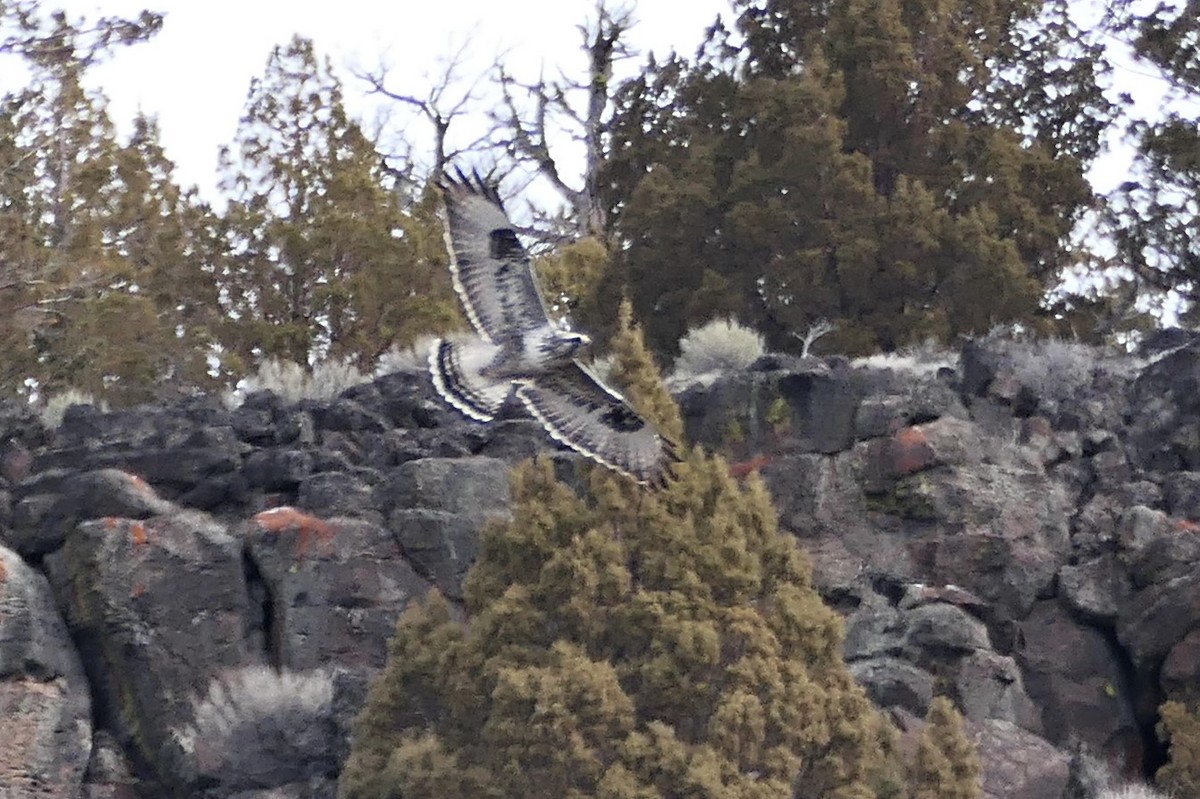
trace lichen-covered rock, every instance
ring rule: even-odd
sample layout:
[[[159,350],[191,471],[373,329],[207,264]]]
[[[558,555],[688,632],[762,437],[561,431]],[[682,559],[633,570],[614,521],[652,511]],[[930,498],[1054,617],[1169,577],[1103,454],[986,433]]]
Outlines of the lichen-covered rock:
[[[793,452],[815,452],[829,454],[846,450],[855,439],[857,410],[864,391],[865,375],[857,371],[847,369],[831,370],[819,363],[814,367],[803,367],[794,371],[744,373],[718,382],[709,389],[689,391],[680,397],[688,439],[714,449],[729,447],[735,458],[744,453],[777,450],[784,444]]]
[[[298,506],[311,513],[322,517],[350,516],[378,523],[382,522],[382,515],[375,505],[373,482],[377,482],[377,476],[361,472],[329,471],[309,475],[300,482],[298,490]]]
[[[1119,610],[1132,594],[1132,586],[1127,569],[1121,565],[1114,553],[1108,553],[1076,564],[1063,566],[1059,573],[1059,592],[1068,607],[1084,619],[1095,623],[1110,624],[1116,617]]]
[[[1020,667],[1014,658],[1000,654],[989,649],[981,649],[961,657],[951,671],[949,680],[964,717],[975,720],[999,719],[1012,722],[1024,729],[1041,734],[1043,729],[1039,711],[1025,690],[1024,679]]]
[[[324,519],[289,508],[278,508],[262,512],[244,525],[243,533],[253,567],[250,580],[263,586],[256,612],[267,620],[270,658],[279,667],[295,670],[334,667],[378,669],[384,666],[387,640],[399,616],[411,601],[424,596],[430,586],[405,559],[389,530],[364,520],[341,517]]]
[[[1200,684],[1200,627],[1191,631],[1172,647],[1163,663],[1161,671],[1161,684],[1166,696],[1185,696],[1190,691],[1194,691]]]
[[[81,521],[103,517],[116,517],[140,520],[171,512],[175,506],[158,496],[157,492],[143,479],[131,473],[111,468],[91,471],[73,472],[58,470],[43,473],[23,487],[26,495],[18,501],[8,544],[26,557],[41,556],[58,549]]]
[[[1011,618],[1022,618],[1038,598],[1051,594],[1059,567],[1070,553],[1068,520],[1070,507],[1064,491],[1040,471],[1018,466],[983,463],[978,466],[928,478],[919,495],[937,520],[930,530],[908,544],[917,562],[922,563],[932,581],[959,584],[995,606],[997,614]]]
[[[427,508],[463,514],[507,513],[510,501],[509,472],[510,466],[502,460],[483,458],[461,459],[432,457],[408,462],[394,469],[380,488],[382,495],[378,503],[385,511],[397,508]]]
[[[90,696],[81,663],[54,604],[47,578],[26,564],[15,552],[0,546],[0,796],[20,799],[44,796],[67,797],[78,795],[90,754],[92,730]]]
[[[387,522],[402,553],[421,575],[432,581],[448,597],[459,599],[462,595],[462,582],[478,551],[479,534],[483,526],[509,517],[509,467],[504,461],[484,458],[466,459],[427,458],[406,463],[393,470],[386,482],[380,486],[378,504],[388,509]]]
[[[907,610],[904,614],[905,633],[904,647],[918,657],[942,659],[991,648],[986,625],[959,607],[944,603],[931,603]]]
[[[899,479],[938,467],[971,465],[980,461],[985,450],[980,438],[980,431],[969,422],[953,417],[946,417],[926,424],[901,427],[885,438],[872,441],[860,449],[864,458],[864,490],[869,494],[882,494],[892,488]]]
[[[1073,342],[976,341],[940,369],[914,369],[902,358],[858,363],[768,356],[753,368],[686,391],[683,403],[690,438],[725,454],[736,478],[759,470],[774,497],[781,522],[813,559],[813,584],[847,620],[844,657],[877,703],[923,715],[934,693],[950,693],[971,719],[1004,720],[1059,744],[1074,736],[1137,769],[1160,695],[1195,685],[1200,606],[1200,391],[1196,387],[1200,348],[1191,334],[1177,336],[1142,360],[1102,355]],[[286,402],[271,392],[254,392],[232,411],[211,396],[113,412],[77,405],[56,430],[46,430],[28,405],[0,402],[0,540],[48,574],[94,682],[101,729],[84,795],[98,799],[153,795],[174,779],[184,795],[321,795],[332,790],[330,776],[274,765],[269,785],[240,777],[203,788],[180,777],[181,762],[154,751],[162,730],[185,718],[217,672],[265,663],[303,669],[337,663],[334,720],[344,725],[356,712],[398,612],[432,583],[456,600],[485,524],[508,514],[509,466],[539,452],[553,451],[558,477],[579,490],[595,465],[560,450],[514,401],[488,426],[469,421],[435,397],[425,370],[410,368],[352,388],[333,401]],[[44,701],[56,684],[12,664],[0,639],[0,661],[20,674],[24,702]],[[1039,743],[997,727],[994,736],[1032,753]],[[28,613],[0,619],[0,629],[21,630]],[[1020,757],[1009,763],[1014,790],[1036,791],[1016,777]],[[997,744],[992,784],[1009,756]],[[68,697],[32,709],[53,715]]]
[[[1147,469],[1163,472],[1200,470],[1200,407],[1200,342],[1194,341],[1155,360],[1142,371],[1133,384],[1132,403],[1138,410],[1129,430],[1131,450],[1138,465]]]
[[[887,656],[876,656],[847,663],[848,670],[858,683],[863,686],[872,702],[881,707],[890,708],[901,708],[915,715],[921,715],[926,712],[935,692],[935,677],[927,671],[902,658]]]
[[[177,753],[171,731],[190,716],[192,696],[220,670],[257,661],[264,654],[251,651],[247,639],[251,618],[240,542],[207,516],[192,511],[141,519],[102,518],[79,523],[50,562],[52,581],[72,634],[90,668],[100,724],[111,731],[137,762],[145,764],[148,778],[169,784],[179,776],[173,773]]]
[[[985,799],[1050,799],[1061,796],[1068,782],[1070,757],[1040,737],[1007,721],[993,719],[982,723],[968,722],[968,729],[978,750],[982,767],[982,786]]]

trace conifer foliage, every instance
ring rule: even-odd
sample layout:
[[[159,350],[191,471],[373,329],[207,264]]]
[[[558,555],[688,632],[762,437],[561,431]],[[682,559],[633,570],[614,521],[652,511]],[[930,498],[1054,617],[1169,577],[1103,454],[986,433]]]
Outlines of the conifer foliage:
[[[860,353],[989,329],[1001,321],[1035,321],[1042,295],[1074,257],[1067,234],[1092,199],[1083,173],[1115,111],[1101,91],[1106,65],[1060,3],[864,2],[841,0],[816,4],[782,0],[735,0],[736,29],[716,24],[694,58],[655,60],[618,90],[603,181],[613,234],[622,240],[613,283],[629,293],[655,352],[671,352],[686,329],[715,316],[734,315],[766,334],[771,348],[799,350],[796,335],[821,318],[837,326],[826,342],[837,352]]]
[[[225,188],[235,197],[226,219],[232,254],[224,263],[221,278],[227,315],[235,321],[228,326],[224,344],[248,364],[273,356],[304,364],[323,359],[350,357],[365,369],[392,344],[408,345],[421,333],[443,332],[458,324],[439,226],[433,215],[432,198],[408,208],[400,195],[389,190],[375,146],[344,109],[342,87],[328,60],[319,57],[311,40],[295,37],[287,46],[274,48],[262,77],[252,84],[235,146],[224,151]]]
[[[663,384],[662,374],[647,347],[642,327],[634,322],[632,302],[624,298],[619,307],[617,317],[617,332],[611,343],[611,363],[609,377],[643,415],[654,423],[670,441],[684,441],[683,423],[678,406]]]
[[[448,604],[438,596],[404,614],[390,649],[389,664],[360,719],[356,746],[343,777],[343,797],[592,796],[620,797],[745,796],[874,797],[869,779],[879,753],[873,711],[841,663],[841,625],[809,583],[809,567],[792,542],[780,535],[762,485],[737,486],[722,460],[695,455],[680,468],[684,475],[663,493],[651,494],[597,472],[585,500],[557,481],[547,460],[521,468],[515,477],[515,514],[511,524],[488,531],[467,588],[468,627],[452,619]]]
[[[935,697],[927,713],[926,724],[919,741],[915,760],[910,771],[911,799],[981,799],[980,764],[974,747],[965,732],[962,717],[947,697]]]
[[[1173,796],[1200,796],[1200,713],[1196,713],[1196,708],[1179,701],[1169,701],[1160,706],[1159,737],[1169,742],[1170,761],[1156,773],[1156,780],[1159,786],[1171,792]]]
[[[102,94],[87,87],[88,70],[121,46],[148,39],[161,27],[161,16],[145,12],[136,19],[69,20],[64,13],[44,13],[36,2],[0,3],[0,53],[21,56],[30,75],[28,83],[0,98],[0,367],[0,395],[15,395],[34,383],[43,395],[72,386],[126,402],[146,399],[156,387],[181,381],[203,386],[203,338],[195,336],[197,301],[217,296],[200,268],[211,220],[205,208],[173,184],[171,163],[163,158],[154,121],[138,117],[128,144],[119,143]],[[161,287],[171,285],[171,297],[163,297]]]
[[[1200,5],[1193,0],[1171,0],[1151,5],[1124,0],[1105,4],[1109,26],[1128,38],[1145,71],[1158,73],[1168,92],[1159,113],[1150,119],[1131,122],[1128,128],[1138,152],[1126,181],[1110,196],[1110,208],[1123,261],[1131,267],[1140,283],[1164,292],[1172,290],[1193,303],[1200,301],[1200,170],[1200,56]],[[1191,320],[1200,316],[1194,305]]]
[[[695,451],[678,467],[679,478],[655,493],[597,468],[583,498],[556,479],[548,459],[525,465],[515,472],[513,519],[486,531],[465,591],[466,626],[438,594],[407,611],[399,622],[385,672],[372,689],[341,784],[345,799],[393,797],[727,797],[873,797],[882,752],[879,719],[841,661],[842,624],[812,588],[809,564],[791,539],[780,534],[767,492],[757,478],[739,486],[722,460]],[[627,316],[613,364],[635,404],[666,430],[679,421],[655,410],[649,358]]]

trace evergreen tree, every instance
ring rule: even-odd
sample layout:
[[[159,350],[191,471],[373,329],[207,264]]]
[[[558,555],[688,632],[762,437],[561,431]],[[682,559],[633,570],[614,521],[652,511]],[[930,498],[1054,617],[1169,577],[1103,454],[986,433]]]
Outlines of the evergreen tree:
[[[0,391],[21,394],[33,386],[44,392],[74,386],[118,401],[135,399],[160,376],[155,368],[162,332],[151,299],[140,293],[133,266],[113,236],[123,200],[123,175],[118,173],[119,149],[102,95],[84,90],[85,71],[118,44],[139,41],[155,33],[161,21],[156,15],[144,14],[136,21],[108,18],[91,25],[69,21],[61,12],[42,18],[33,2],[0,6],[0,24],[5,30],[0,49],[23,55],[32,77],[25,89],[4,96],[4,121],[0,125],[0,248],[6,255],[0,266]]]
[[[553,315],[559,318],[567,318],[578,312],[591,318],[596,315],[589,304],[597,297],[597,286],[602,279],[609,260],[608,250],[597,238],[586,237],[564,245],[535,260],[534,264],[541,288]]]
[[[608,376],[632,402],[643,415],[654,422],[661,433],[670,441],[684,441],[683,423],[678,406],[664,385],[661,373],[646,344],[641,327],[634,323],[632,303],[625,298],[619,306],[617,318],[617,332],[612,342],[612,364]]]
[[[1157,731],[1161,740],[1168,742],[1170,759],[1156,774],[1156,783],[1173,796],[1200,796],[1200,716],[1181,701],[1167,701],[1160,708],[1160,718]]]
[[[1042,294],[1075,257],[1067,236],[1092,199],[1083,173],[1115,111],[1101,93],[1106,66],[1087,36],[1072,26],[1062,3],[904,3],[899,0],[844,0],[816,5],[788,0],[737,0],[738,33],[716,25],[696,58],[654,62],[619,90],[605,184],[614,231],[624,243],[607,291],[627,289],[655,350],[670,353],[684,330],[714,316],[733,314],[766,332],[770,346],[799,348],[795,335],[822,317],[838,326],[820,345],[850,352],[895,348],[918,339],[983,331],[1002,321],[1037,321]]]
[[[1131,267],[1139,283],[1161,294],[1173,290],[1193,305],[1192,318],[1196,318],[1195,302],[1200,299],[1200,141],[1200,5],[1195,0],[1159,3],[1143,13],[1129,0],[1108,3],[1108,28],[1131,42],[1134,50],[1150,70],[1156,68],[1168,86],[1168,109],[1159,119],[1134,121],[1129,132],[1139,152],[1131,177],[1111,197],[1110,211],[1124,265]]]
[[[220,364],[217,337],[224,320],[220,317],[216,273],[225,254],[219,219],[199,197],[194,186],[183,190],[175,181],[174,165],[163,152],[157,120],[138,115],[129,141],[116,154],[116,180],[120,189],[112,219],[108,225],[107,239],[128,264],[139,296],[149,301],[155,315],[152,322],[154,351],[146,355],[154,364],[154,380],[159,389],[213,388],[232,377]],[[215,371],[211,360],[218,362]]]
[[[226,218],[232,254],[220,277],[226,312],[234,319],[223,340],[247,364],[275,356],[303,364],[328,357],[351,358],[365,368],[392,345],[407,346],[421,333],[444,331],[457,323],[439,227],[433,213],[433,197],[406,209],[402,198],[387,186],[381,159],[357,123],[349,118],[342,103],[342,90],[327,59],[319,59],[310,41],[299,38],[271,53],[264,76],[253,81],[235,147],[223,151],[224,188],[234,195]]]
[[[0,252],[5,253],[0,265],[0,354],[0,392],[10,396],[24,388],[24,380],[33,375],[37,365],[37,353],[33,344],[37,334],[53,323],[50,313],[42,304],[53,296],[50,284],[49,248],[43,240],[31,193],[26,190],[35,182],[33,163],[21,141],[15,111],[18,105],[14,97],[8,95],[4,100],[4,111],[0,115]]]
[[[842,624],[811,586],[809,565],[792,540],[779,533],[767,492],[757,478],[737,485],[724,462],[695,451],[679,466],[680,478],[658,493],[601,470],[594,470],[586,498],[557,481],[547,459],[520,467],[514,475],[514,519],[486,531],[465,589],[466,626],[438,594],[409,609],[399,622],[385,671],[372,688],[341,783],[342,797],[678,797],[869,797],[887,795],[875,789],[883,758],[880,720],[841,662]],[[616,361],[634,404],[670,433],[679,411],[660,412],[665,390],[649,378],[654,366],[625,313],[625,332],[615,343]]]
[[[46,13],[39,0],[6,0],[0,7],[0,54],[9,53],[19,55],[31,63],[43,64],[74,60],[87,67],[105,58],[119,45],[144,41],[158,32],[162,25],[162,14],[143,10],[136,19],[117,17],[102,17],[94,21],[82,19],[70,20],[64,11]],[[64,32],[69,32],[69,48],[63,36]]]
[[[975,748],[965,732],[962,717],[947,697],[934,697],[926,717],[926,725],[920,737],[914,763],[911,768],[909,789],[912,799],[982,799],[983,794],[980,779],[980,765]]]
[[[874,714],[841,662],[841,624],[812,589],[803,557],[774,528],[773,514],[762,486],[736,487],[723,462],[696,457],[687,464],[687,475],[661,495],[640,494],[602,475],[585,502],[554,480],[548,462],[523,468],[516,476],[514,521],[488,532],[467,589],[468,629],[452,619],[443,599],[405,613],[391,647],[388,666],[361,717],[354,751],[343,775],[343,796],[689,796],[866,797],[875,795],[867,782],[879,756]]]

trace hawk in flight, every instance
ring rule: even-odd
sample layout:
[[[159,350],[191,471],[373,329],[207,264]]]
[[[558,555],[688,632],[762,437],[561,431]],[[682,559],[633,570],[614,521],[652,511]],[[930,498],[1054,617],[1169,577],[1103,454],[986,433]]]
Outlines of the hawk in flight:
[[[453,284],[479,339],[464,343],[438,339],[431,349],[429,364],[435,389],[451,405],[473,419],[491,422],[512,391],[553,439],[643,484],[663,484],[671,464],[679,459],[672,445],[630,406],[625,399],[576,359],[590,343],[588,336],[561,328],[551,320],[540,293],[530,259],[505,212],[496,187],[484,181],[477,173],[469,177],[459,170],[457,179],[447,176],[439,183],[446,205],[445,232]]]

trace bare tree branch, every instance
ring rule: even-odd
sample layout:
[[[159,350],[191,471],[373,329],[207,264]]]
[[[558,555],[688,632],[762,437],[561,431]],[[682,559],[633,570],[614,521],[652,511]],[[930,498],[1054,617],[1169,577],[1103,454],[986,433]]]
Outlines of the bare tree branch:
[[[793,337],[799,339],[802,343],[801,357],[809,357],[811,346],[820,338],[835,330],[837,326],[823,318],[821,318],[812,323],[808,328],[803,335],[796,333],[792,333]]]
[[[389,69],[382,64],[370,71],[352,68],[352,74],[368,83],[372,93],[409,107],[432,126],[434,139],[431,174],[435,177],[443,173],[446,164],[467,153],[481,151],[487,142],[486,133],[457,146],[450,145],[450,130],[455,121],[467,115],[471,108],[480,99],[478,90],[484,74],[477,75],[467,83],[461,77],[465,67],[469,42],[465,41],[450,56],[441,63],[439,71],[424,94],[402,92],[388,86]]]
[[[633,24],[632,8],[609,8],[607,0],[596,0],[594,18],[577,27],[582,37],[581,48],[588,55],[587,79],[583,82],[571,79],[561,72],[554,81],[541,77],[532,84],[520,83],[499,63],[495,69],[502,96],[501,108],[492,114],[498,142],[515,162],[528,164],[554,186],[576,210],[576,233],[601,236],[605,227],[605,215],[599,199],[598,180],[608,129],[607,113],[611,100],[611,80],[615,61],[633,55],[621,39]],[[582,186],[572,186],[564,176],[560,163],[550,149],[549,135],[562,131],[583,146],[585,155]],[[581,91],[586,93],[586,102],[576,102],[575,97]],[[566,130],[551,127],[564,121]]]

